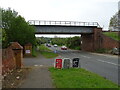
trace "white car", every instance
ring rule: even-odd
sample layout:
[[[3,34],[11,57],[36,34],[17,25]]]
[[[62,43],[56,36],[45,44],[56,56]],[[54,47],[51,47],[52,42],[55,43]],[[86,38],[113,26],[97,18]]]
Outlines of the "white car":
[[[54,44],[54,47],[57,47],[57,44]]]
[[[113,48],[112,53],[116,55],[120,55],[120,48]]]

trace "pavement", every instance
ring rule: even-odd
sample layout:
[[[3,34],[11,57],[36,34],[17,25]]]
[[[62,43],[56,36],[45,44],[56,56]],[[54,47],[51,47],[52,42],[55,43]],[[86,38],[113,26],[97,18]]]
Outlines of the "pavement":
[[[50,66],[53,66],[54,60],[55,59],[47,59],[42,56],[43,55],[38,55],[38,56],[34,58],[35,57],[31,58],[24,58],[23,62],[26,67],[32,68],[32,69],[26,78],[18,87],[19,88],[55,88],[53,84],[52,83],[51,75],[48,69]]]

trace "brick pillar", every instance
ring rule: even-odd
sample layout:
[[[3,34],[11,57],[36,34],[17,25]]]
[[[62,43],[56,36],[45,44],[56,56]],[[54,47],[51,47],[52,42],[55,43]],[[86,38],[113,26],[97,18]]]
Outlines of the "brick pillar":
[[[82,43],[81,46],[81,50],[86,51],[95,51],[97,49],[101,48],[101,44],[102,46],[101,41],[101,36],[102,28],[95,28],[94,27],[93,32],[92,34],[81,34]]]
[[[21,49],[13,49],[13,50],[15,54],[16,67],[18,69],[20,69],[22,66],[23,54],[23,50]]]
[[[93,34],[81,34],[82,43],[81,44],[81,50],[84,51],[94,51],[93,48],[94,48],[93,45],[94,47],[93,42],[94,41],[93,38],[94,40]]]
[[[15,55],[16,69],[20,69],[22,67],[23,53],[23,48],[20,44],[16,42],[12,42],[11,45],[12,50],[13,50]]]
[[[102,46],[101,38],[102,28],[94,28],[93,32],[94,30],[93,36],[94,34],[94,43],[93,41],[94,45],[94,50],[101,48]]]

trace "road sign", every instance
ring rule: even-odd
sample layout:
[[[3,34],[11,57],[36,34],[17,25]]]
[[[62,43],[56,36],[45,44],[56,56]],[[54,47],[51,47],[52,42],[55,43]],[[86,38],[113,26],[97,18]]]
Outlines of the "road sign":
[[[73,63],[73,67],[79,67],[80,66],[79,63],[79,58],[73,58],[72,65]]]
[[[61,69],[62,67],[62,59],[56,59],[55,62],[55,68]]]
[[[63,61],[63,68],[70,68],[71,64],[70,60],[71,61],[69,58],[64,58]]]

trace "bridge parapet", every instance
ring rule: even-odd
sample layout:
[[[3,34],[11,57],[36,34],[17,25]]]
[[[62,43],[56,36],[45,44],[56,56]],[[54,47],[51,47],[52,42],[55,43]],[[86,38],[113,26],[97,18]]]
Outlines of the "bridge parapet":
[[[71,21],[51,21],[37,20],[30,20],[27,22],[31,25],[55,25],[68,26],[95,26],[99,28],[101,26],[97,23],[99,22],[85,22]]]

